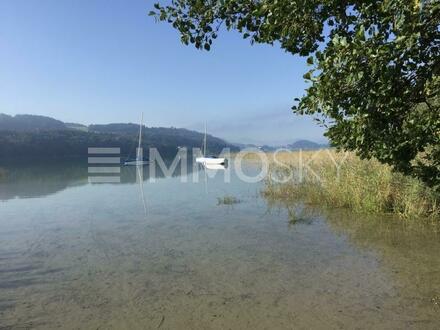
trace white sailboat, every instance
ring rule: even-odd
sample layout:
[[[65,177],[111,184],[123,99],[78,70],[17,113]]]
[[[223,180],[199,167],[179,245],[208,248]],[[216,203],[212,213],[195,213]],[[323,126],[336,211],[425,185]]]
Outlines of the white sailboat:
[[[205,128],[203,146],[203,153],[202,157],[197,157],[195,162],[203,164],[205,166],[220,165],[224,165],[225,163],[225,158],[223,158],[215,156],[211,156],[206,154],[207,146],[207,126],[205,122]]]
[[[134,160],[126,160],[124,163],[124,165],[130,166],[134,165],[135,166],[140,166],[149,164],[149,161],[143,159],[143,154],[141,146],[142,142],[142,136],[143,118],[143,114],[142,112],[141,119],[139,132],[138,149],[137,147],[136,159]]]

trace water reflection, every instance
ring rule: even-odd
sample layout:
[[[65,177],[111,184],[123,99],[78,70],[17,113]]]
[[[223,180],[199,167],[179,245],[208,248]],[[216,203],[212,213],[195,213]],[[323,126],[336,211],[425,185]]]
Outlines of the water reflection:
[[[207,164],[203,165],[200,166],[204,166],[206,169],[211,170],[226,170],[227,167],[225,165],[221,164]]]
[[[87,174],[87,164],[80,162],[57,161],[57,162],[10,163],[1,165],[3,174],[0,178],[0,200],[5,200],[17,198],[30,198],[50,195],[58,192],[70,187],[84,185],[88,183]]]
[[[440,240],[437,232],[432,228],[390,217],[367,217],[347,212],[314,208],[307,205],[275,202],[267,203],[256,194],[262,186],[243,182],[232,171],[230,184],[225,183],[226,170],[205,170],[210,182],[210,194],[203,194],[204,181],[183,183],[181,178],[163,178],[153,185],[147,184],[148,168],[123,168],[123,184],[87,185],[87,166],[69,170],[67,165],[50,174],[43,170],[27,168],[21,171],[16,166],[9,175],[14,175],[21,187],[13,187],[14,180],[10,176],[9,184],[20,197],[29,195],[26,178],[30,177],[35,184],[65,179],[63,186],[76,183],[78,187],[36,199],[16,199],[0,205],[0,325],[7,328],[59,329],[64,327],[94,329],[247,329],[401,328],[438,329],[440,324],[439,291],[440,286],[439,259]],[[233,196],[242,201],[231,208],[217,205],[219,196]],[[28,173],[40,176],[38,180]]]
[[[145,217],[149,216],[148,215],[147,204],[145,197],[143,183],[144,185],[143,171],[144,173],[144,166],[140,165],[136,166],[136,173],[138,178],[140,191],[141,201],[142,201]]]
[[[86,160],[60,160],[56,161],[42,161],[29,163],[19,162],[0,164],[0,200],[7,200],[17,198],[33,198],[46,196],[57,193],[71,187],[83,186],[89,184],[89,180],[88,165]],[[140,167],[126,166],[121,166],[119,176],[121,184],[136,184],[139,180],[144,181],[150,180],[150,166],[155,166],[154,174],[154,178],[159,180],[169,176],[158,164]],[[184,169],[183,175],[190,176],[196,168],[191,162]],[[182,164],[179,162],[176,168],[171,174],[172,177],[178,177],[182,175]],[[169,168],[173,160],[164,160],[165,166]]]
[[[223,164],[203,164],[199,163],[198,165],[198,169],[203,171],[203,174],[205,194],[209,194],[209,178],[211,178],[215,176],[218,172],[226,171],[227,169],[227,162]],[[226,176],[224,181],[229,181]]]

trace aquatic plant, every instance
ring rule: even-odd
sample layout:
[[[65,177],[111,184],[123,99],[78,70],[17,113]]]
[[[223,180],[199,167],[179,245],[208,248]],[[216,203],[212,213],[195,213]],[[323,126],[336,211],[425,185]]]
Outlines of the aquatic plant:
[[[393,213],[405,218],[419,218],[440,219],[440,195],[415,178],[409,177],[394,171],[390,166],[382,164],[375,160],[362,160],[353,153],[342,153],[331,150],[323,150],[318,152],[288,152],[272,155],[269,165],[269,171],[262,194],[269,199],[280,199],[289,201],[298,201],[335,208],[348,208],[356,212],[371,213]]]
[[[219,197],[217,199],[217,205],[231,205],[240,203],[241,201],[237,198],[233,196],[225,195],[227,196]]]
[[[5,178],[7,173],[6,174],[6,170],[0,167],[0,179],[1,179]]]

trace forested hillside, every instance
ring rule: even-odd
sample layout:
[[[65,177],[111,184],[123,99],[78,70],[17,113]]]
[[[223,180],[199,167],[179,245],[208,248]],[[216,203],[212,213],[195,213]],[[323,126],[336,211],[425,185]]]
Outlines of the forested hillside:
[[[18,115],[12,116],[5,114],[0,113],[0,130],[21,131],[28,131],[51,130],[59,130],[66,129],[65,124],[61,121],[49,117],[34,115]]]
[[[117,124],[84,126],[68,124],[46,117],[25,115],[12,117],[7,115],[0,115],[0,159],[17,158],[31,158],[56,157],[60,158],[71,157],[87,157],[89,147],[121,147],[121,157],[134,156],[138,141],[139,125],[133,124]],[[170,157],[176,154],[179,147],[194,148],[200,148],[203,140],[203,134],[191,130],[176,128],[153,128],[143,127],[142,145],[144,149],[154,147],[158,149],[163,156]],[[207,136],[209,152],[218,153],[224,148],[229,147],[233,150],[238,149],[219,138]]]

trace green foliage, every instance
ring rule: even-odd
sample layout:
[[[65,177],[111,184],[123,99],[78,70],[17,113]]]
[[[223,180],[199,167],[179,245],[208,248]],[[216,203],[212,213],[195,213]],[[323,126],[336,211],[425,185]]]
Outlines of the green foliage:
[[[440,2],[436,0],[376,0],[368,1],[268,0],[264,1],[246,0],[172,0],[170,5],[164,6],[157,4],[150,14],[160,21],[167,21],[180,32],[183,44],[194,44],[196,48],[209,50],[221,27],[237,30],[254,43],[279,44],[285,51],[307,57],[307,63],[312,69],[303,75],[310,85],[293,108],[294,113],[315,115],[327,129],[326,134],[335,147],[355,151],[361,158],[375,158],[406,174],[418,177],[429,185],[440,189],[440,111],[439,106],[440,74]]]

